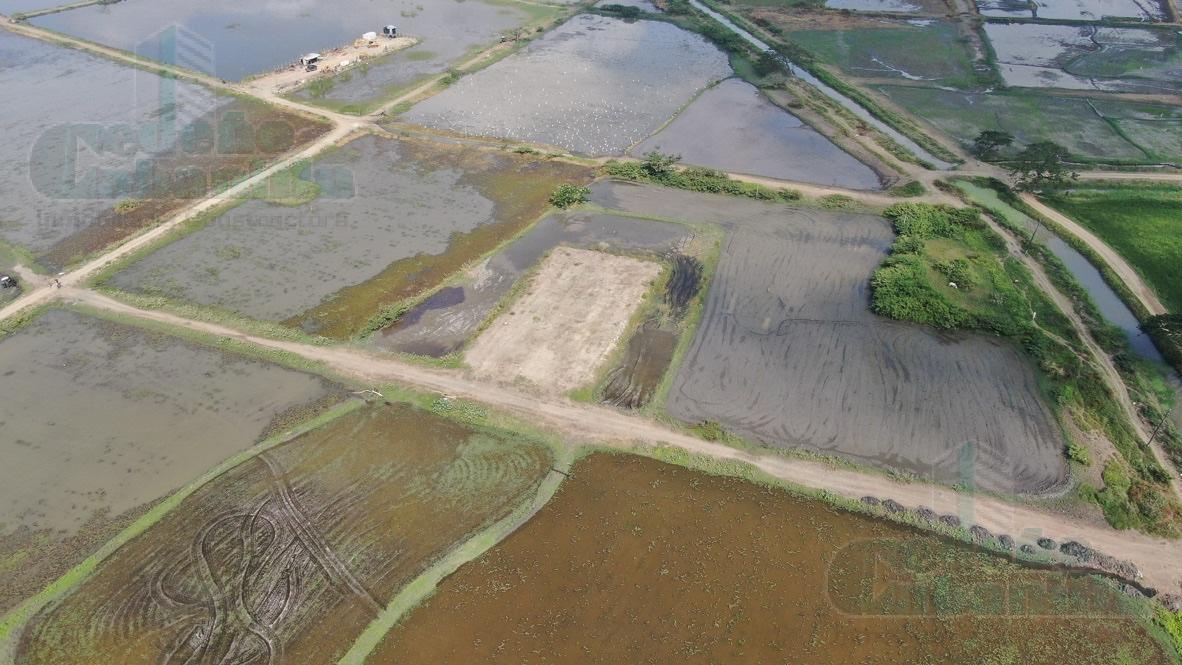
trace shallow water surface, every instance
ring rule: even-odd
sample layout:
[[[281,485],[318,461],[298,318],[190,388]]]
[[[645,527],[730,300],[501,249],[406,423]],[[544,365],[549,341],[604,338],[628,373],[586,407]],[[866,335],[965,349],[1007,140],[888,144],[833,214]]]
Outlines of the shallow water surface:
[[[442,93],[418,104],[401,117],[409,122],[463,133],[539,142],[590,155],[618,155],[660,127],[702,87],[731,73],[726,56],[703,38],[667,23],[654,21],[628,21],[593,15],[579,15],[497,64],[464,78]]]
[[[0,367],[5,389],[0,405],[0,448],[4,461],[0,473],[0,554],[40,557],[56,547],[54,558],[7,571],[0,589],[0,608],[15,600],[11,593],[35,591],[41,576],[59,574],[116,533],[125,515],[138,515],[144,507],[199,476],[208,469],[254,443],[277,417],[325,397],[330,389],[322,379],[258,361],[228,355],[173,338],[61,310],[50,310],[0,342]]]
[[[441,73],[479,46],[496,43],[499,39],[530,20],[531,16],[548,12],[544,9],[507,1],[485,2],[478,0],[431,0],[406,11],[396,22],[402,32],[421,40],[416,45],[363,67],[355,68],[345,76],[335,77],[331,88],[318,98],[335,102],[354,103],[382,98],[423,78]],[[305,89],[295,94],[299,99],[313,99],[317,96]]]
[[[0,30],[0,136],[0,230],[5,240],[40,254],[68,236],[92,224],[102,213],[110,211],[118,199],[142,194],[128,176],[135,173],[136,160],[174,146],[177,133],[191,120],[231,103],[197,86],[164,80],[153,74],[114,63],[73,50]],[[135,150],[130,156],[124,150],[126,144]],[[117,148],[116,141],[130,141]]]
[[[500,19],[484,13],[488,5],[473,3],[470,11],[462,0],[429,0],[433,8],[427,11],[423,6],[428,0],[342,0],[327,3],[314,0],[276,0],[261,7],[256,3],[245,3],[234,0],[124,0],[114,4],[94,6],[33,19],[34,24],[228,79],[237,80],[288,65],[307,52],[326,50],[352,42],[368,31],[379,31],[387,24],[397,25],[403,34],[416,35],[416,19],[422,11],[424,29],[434,30],[441,17],[451,16],[455,22],[465,21],[450,11],[453,6],[486,18],[491,23]]]
[[[348,337],[383,304],[418,292],[449,273],[488,250],[539,214],[557,181],[574,180],[577,169],[522,156],[414,141],[400,141],[368,135],[316,159],[300,176],[303,183],[315,182],[320,194],[313,200],[292,205],[261,200],[245,201],[200,229],[134,263],[110,280],[118,288],[231,310],[250,317],[291,323],[312,332]],[[352,300],[341,295],[356,286]],[[365,286],[389,273],[388,280]]]
[[[630,150],[632,156],[640,156],[652,150],[681,155],[685,163],[754,175],[855,189],[881,189],[880,180],[873,170],[845,152],[822,135],[785,110],[771,103],[755,86],[733,77],[704,92],[666,127]]]

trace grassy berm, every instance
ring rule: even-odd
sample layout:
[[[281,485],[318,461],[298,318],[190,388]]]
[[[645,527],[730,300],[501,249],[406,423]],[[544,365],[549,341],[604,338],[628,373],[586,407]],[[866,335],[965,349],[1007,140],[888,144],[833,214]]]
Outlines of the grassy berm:
[[[1099,504],[1110,524],[1121,529],[1133,528],[1160,535],[1178,536],[1182,510],[1170,495],[1167,473],[1142,445],[1098,371],[1089,361],[1090,354],[1063,313],[1037,288],[1029,271],[1007,249],[1005,241],[987,225],[976,209],[962,209],[918,203],[899,203],[883,212],[898,234],[890,255],[872,277],[872,306],[876,314],[948,330],[978,330],[1010,339],[1020,346],[1040,370],[1047,399],[1061,418],[1069,418],[1085,429],[1097,431],[1121,453],[1105,461],[1102,489],[1081,485],[1081,495]],[[1083,467],[1092,463],[1092,454],[1081,441],[1069,441],[1065,454]]]

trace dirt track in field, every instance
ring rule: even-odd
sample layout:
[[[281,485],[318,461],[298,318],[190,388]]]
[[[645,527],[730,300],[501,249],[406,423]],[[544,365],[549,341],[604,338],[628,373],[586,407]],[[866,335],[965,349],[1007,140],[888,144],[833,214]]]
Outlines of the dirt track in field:
[[[1026,505],[987,496],[965,494],[944,486],[907,482],[814,461],[747,452],[687,435],[654,421],[602,407],[574,403],[560,398],[545,399],[513,388],[482,381],[454,371],[422,366],[351,348],[310,345],[255,336],[220,325],[186,319],[160,311],[138,309],[91,291],[70,289],[61,295],[72,301],[118,314],[235,340],[263,348],[284,351],[324,364],[326,368],[373,386],[393,381],[419,390],[442,393],[486,404],[531,422],[556,429],[570,440],[620,446],[670,446],[722,461],[741,461],[786,482],[854,499],[869,495],[884,498],[891,498],[908,507],[928,506],[941,513],[959,514],[966,523],[978,523],[996,534],[1009,533],[1022,542],[1044,535],[1060,541],[1076,539],[1113,556],[1134,562],[1144,574],[1144,583],[1166,592],[1182,593],[1182,543],[1141,533],[1115,530],[1104,524],[1070,517],[1038,505]]]

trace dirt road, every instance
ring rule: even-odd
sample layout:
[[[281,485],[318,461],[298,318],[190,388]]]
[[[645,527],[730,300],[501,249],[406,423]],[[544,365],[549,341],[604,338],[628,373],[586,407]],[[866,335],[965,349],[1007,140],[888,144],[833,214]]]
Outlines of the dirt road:
[[[1022,201],[1044,216],[1050,219],[1084,242],[1107,263],[1107,264],[1129,288],[1145,308],[1153,315],[1165,314],[1167,310],[1149,286],[1144,282],[1139,274],[1118,253],[1087,229],[1067,216],[1044,204],[1030,193],[1020,194]],[[1182,183],[1182,175],[1178,180]]]
[[[1071,301],[1055,287],[1040,263],[1022,250],[1016,239],[988,216],[983,216],[992,229],[1005,239],[1011,255],[1019,258],[1031,272],[1037,285],[1070,320],[1075,331],[1088,349],[1093,367],[1099,370],[1111,394],[1115,396],[1125,416],[1132,425],[1141,442],[1149,441],[1151,437],[1149,427],[1142,419],[1122,378],[1111,357],[1098,343],[1076,311]],[[1177,470],[1158,441],[1150,447],[1155,459],[1170,474],[1170,485],[1177,499],[1182,502],[1182,481]]]
[[[854,500],[868,495],[895,500],[908,507],[928,506],[940,513],[958,514],[967,523],[977,523],[995,533],[1008,533],[1026,543],[1042,535],[1060,541],[1077,540],[1114,556],[1132,561],[1142,570],[1146,584],[1167,592],[1182,591],[1182,543],[1131,532],[1118,532],[1106,526],[1072,518],[1037,507],[1008,502],[993,497],[965,495],[947,487],[897,481],[882,475],[864,473],[807,460],[746,452],[686,435],[656,422],[603,407],[575,403],[562,399],[541,397],[505,386],[477,380],[464,372],[422,366],[347,347],[324,347],[263,338],[215,324],[189,320],[163,312],[139,309],[91,291],[71,287],[61,290],[64,299],[115,313],[288,352],[319,363],[364,384],[375,385],[392,382],[478,402],[527,420],[554,428],[571,440],[606,444],[621,447],[667,445],[712,458],[746,462],[775,477],[805,487],[825,490]]]

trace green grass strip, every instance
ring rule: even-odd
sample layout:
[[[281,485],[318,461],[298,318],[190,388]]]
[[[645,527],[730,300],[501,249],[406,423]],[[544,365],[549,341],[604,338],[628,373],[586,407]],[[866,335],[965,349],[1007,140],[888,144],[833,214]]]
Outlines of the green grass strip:
[[[542,481],[534,498],[521,504],[508,516],[475,535],[447,554],[402,589],[360,635],[346,654],[338,661],[338,665],[361,665],[394,627],[407,615],[435,592],[441,582],[465,564],[477,559],[526,522],[544,506],[555,494],[565,478],[562,474],[551,471]],[[555,468],[569,470],[575,458],[569,453],[555,463]]]

